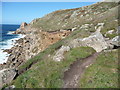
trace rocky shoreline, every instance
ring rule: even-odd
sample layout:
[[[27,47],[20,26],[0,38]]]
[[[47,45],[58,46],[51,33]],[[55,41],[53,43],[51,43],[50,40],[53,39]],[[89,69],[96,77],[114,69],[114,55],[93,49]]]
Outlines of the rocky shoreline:
[[[42,18],[37,19],[33,20],[30,24],[25,23],[25,22],[21,24],[20,28],[19,28],[13,33],[16,34],[22,34],[26,36],[16,41],[15,45],[10,49],[4,50],[5,53],[6,51],[9,55],[10,54],[6,63],[2,64],[0,64],[0,88],[1,88],[6,84],[8,84],[18,76],[22,71],[26,71],[30,66],[31,64],[27,67],[23,68],[26,69],[21,71],[19,70],[18,72],[18,68],[30,59],[38,54],[43,51],[51,45],[64,38],[71,34],[72,31],[77,30],[81,31],[80,34],[79,34],[70,40],[69,39],[67,45],[62,45],[58,48],[56,49],[55,54],[52,58],[54,61],[59,62],[63,60],[64,58],[64,53],[70,51],[70,49],[83,46],[90,47],[91,47],[97,52],[101,52],[104,50],[108,51],[111,50],[116,49],[120,47],[120,43],[119,42],[120,40],[118,35],[120,30],[120,27],[117,28],[116,26],[111,26],[113,28],[108,28],[108,31],[106,27],[110,27],[111,23],[114,21],[110,22],[103,21],[105,16],[106,21],[109,13],[110,15],[112,15],[110,12],[115,9],[110,7],[109,6],[109,11],[107,14],[107,11],[103,8],[106,7],[106,4],[98,8],[99,10],[96,9],[96,12],[92,13],[95,9],[97,4],[86,8],[88,7],[77,9],[63,10],[64,14],[61,14],[61,11],[54,12]],[[88,35],[84,37],[78,37],[82,34],[87,34],[88,31]],[[115,36],[110,38],[106,36],[108,35],[112,35],[114,32]],[[35,28],[34,29],[32,25],[33,24],[37,27]],[[105,28],[106,32],[102,32],[100,31],[104,31],[103,27],[104,28]],[[95,18],[93,17],[89,17],[90,15],[92,16],[96,16]],[[104,18],[99,18],[100,15]],[[113,19],[116,24],[116,19]],[[33,65],[36,62],[32,62]],[[103,13],[102,14],[99,15],[99,13]],[[56,23],[57,19],[59,21]],[[87,32],[82,32],[82,30]],[[72,33],[72,34],[76,34],[77,32],[76,33]],[[65,16],[64,18],[62,17]]]
[[[42,30],[40,30],[33,28],[29,25],[25,24],[27,23],[22,23],[19,29],[18,28],[14,34],[22,34],[26,35],[24,38],[20,38],[20,39],[16,41],[15,46],[14,46],[10,49],[4,50],[9,54],[10,54],[6,63],[0,65],[0,86],[3,86],[4,84],[8,84],[18,75],[18,71],[20,73],[18,70],[19,66],[23,65],[27,60],[33,57],[39,53],[40,52],[44,50],[51,45],[60,40],[64,38],[69,35],[72,31],[70,30],[61,30],[54,32],[46,32]],[[95,32],[88,37],[81,39],[76,39],[70,42],[68,47],[72,48],[82,46],[88,46],[93,48],[97,51],[95,52],[100,52],[105,49],[114,49],[115,46],[118,46],[119,48],[118,39],[119,39],[118,36],[110,40],[105,39],[101,33],[100,32],[101,28],[102,30],[103,25],[100,25],[97,29],[96,27],[96,32]],[[57,61],[58,58],[62,58],[59,56],[62,56],[61,53],[63,53],[65,50],[63,50],[62,46],[58,51],[53,58],[53,60]],[[58,54],[59,52],[61,54],[60,55]],[[61,61],[61,60],[62,59],[58,60]],[[66,49],[65,47],[64,49]]]
[[[41,30],[36,30],[38,29],[33,28],[28,24],[24,22],[24,23],[21,24],[20,28],[16,30],[14,34],[22,34],[26,36],[24,38],[20,38],[20,39],[16,41],[15,45],[10,49],[7,49],[3,51],[6,52],[9,54],[10,54],[6,63],[2,64],[0,64],[0,70],[1,75],[7,70],[9,70],[9,73],[13,74],[12,73],[12,72],[17,70],[17,68],[29,59],[33,57],[39,53],[40,52],[44,50],[50,45],[64,38],[69,35],[71,31],[62,30],[54,32],[45,32]],[[5,84],[3,83],[7,83],[7,82],[12,80],[15,75],[12,75],[11,79],[6,80],[1,84],[0,85],[1,86]],[[0,77],[0,81],[2,78],[1,78],[2,76]],[[14,73],[15,74],[18,72]],[[7,73],[6,76],[7,78]]]

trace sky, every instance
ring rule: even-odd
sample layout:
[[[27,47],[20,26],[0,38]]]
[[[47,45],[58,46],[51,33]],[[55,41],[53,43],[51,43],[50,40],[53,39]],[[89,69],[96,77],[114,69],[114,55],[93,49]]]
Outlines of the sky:
[[[30,23],[33,19],[42,17],[47,14],[54,11],[62,9],[65,9],[76,8],[84,6],[90,5],[96,2],[83,2],[85,3],[81,2],[2,2],[2,15],[1,13],[0,18],[2,18],[2,24],[22,24],[20,23],[25,22]]]

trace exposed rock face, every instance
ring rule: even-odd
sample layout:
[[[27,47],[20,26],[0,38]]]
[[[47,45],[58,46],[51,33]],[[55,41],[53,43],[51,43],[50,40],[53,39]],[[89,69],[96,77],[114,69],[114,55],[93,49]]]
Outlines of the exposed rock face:
[[[21,31],[24,30],[26,26],[27,26],[29,25],[25,22],[24,22],[19,26],[21,27],[17,29],[15,33],[14,31],[14,34],[25,34],[25,31]]]
[[[102,50],[107,49],[108,46],[104,39],[104,38],[100,32],[96,32],[90,36],[86,38],[80,39],[78,39],[74,40],[78,42],[78,46],[88,46],[94,48],[97,52],[101,52]],[[75,45],[74,47],[76,47]]]
[[[27,23],[25,22],[23,22],[20,27],[20,29],[24,29],[25,27],[26,25],[27,27]]]
[[[81,38],[78,38],[74,40],[70,43],[70,47],[73,48],[81,46],[86,46],[94,48],[97,52],[101,52],[103,50],[108,48],[108,46],[103,36],[100,32],[103,27],[104,23],[97,23],[99,24],[95,27],[96,31],[96,32],[92,34],[88,37],[80,39]],[[88,28],[88,25],[83,26],[86,27],[87,26]]]
[[[49,46],[54,43],[64,38],[69,35],[71,31],[66,31],[66,30],[54,32],[44,32],[44,31],[29,27],[30,26],[23,27],[27,24],[23,23],[25,24],[21,25],[20,29],[15,32],[15,33],[19,34],[18,33],[22,34],[21,33],[26,35],[25,37],[20,39],[16,41],[16,45],[10,49],[5,50],[5,52],[7,52],[11,55],[8,58],[7,63],[5,63],[2,65],[0,65],[0,71],[1,69],[0,73],[1,77],[0,75],[1,82],[0,80],[1,84],[0,85],[1,86],[6,83],[6,84],[12,81],[12,80],[16,74],[16,72],[14,70],[10,69],[11,70],[6,70],[6,68],[15,68],[15,69],[17,68],[29,59],[33,57],[39,53],[40,52],[44,50]]]
[[[24,30],[22,27],[22,31],[20,27],[19,32],[20,33],[24,34],[23,33],[26,35],[25,37],[20,39],[16,41],[16,45],[10,49],[6,50],[4,50],[10,54],[10,56],[8,58],[7,64],[6,62],[5,64],[0,66],[0,69],[9,68],[14,68],[12,67],[16,68],[21,65],[22,65],[22,63],[33,57],[39,53],[40,52],[44,50],[50,45],[64,38],[69,35],[71,31],[65,31],[67,30],[52,32],[44,32],[44,31],[33,28],[29,27],[31,26],[26,26],[25,28],[24,26]],[[22,26],[21,24],[21,27],[27,24],[25,22]],[[18,30],[15,32],[18,33]]]
[[[66,52],[70,50],[70,48],[74,48],[82,46],[86,46],[91,47],[97,51],[95,52],[101,52],[103,50],[108,48],[108,45],[105,40],[102,34],[98,31],[96,31],[96,32],[91,35],[91,36],[85,38],[79,39],[81,38],[74,39],[74,40],[70,42],[68,46],[63,46],[58,50],[53,58],[53,60],[58,61],[60,61],[64,59],[64,55],[63,57],[64,53],[65,52]]]
[[[120,46],[120,37],[118,36],[114,37],[111,41],[113,42],[111,42],[113,45]]]
[[[13,69],[4,69],[0,71],[0,87],[1,89],[4,84],[9,84],[14,78],[16,74],[15,70]]]
[[[108,44],[110,49],[113,49],[115,47],[120,47],[120,37],[118,36],[114,37],[113,39],[106,41]]]
[[[98,23],[96,27],[95,25],[95,29],[99,32],[100,32],[104,25],[104,23]]]

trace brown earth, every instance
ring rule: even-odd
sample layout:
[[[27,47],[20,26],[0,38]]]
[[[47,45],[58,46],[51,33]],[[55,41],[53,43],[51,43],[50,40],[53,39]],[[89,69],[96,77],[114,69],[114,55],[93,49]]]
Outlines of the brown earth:
[[[47,47],[51,45],[64,38],[70,34],[70,31],[58,31],[56,32],[50,32],[52,33],[48,32],[41,32],[42,36],[41,42],[41,46],[39,47],[41,47],[41,51],[45,50]]]
[[[20,31],[23,33],[25,33],[26,36],[25,37],[20,39],[16,41],[16,44],[19,44],[15,46],[10,49],[7,49],[3,51],[6,52],[10,54],[9,58],[8,56],[8,61],[6,63],[2,64],[0,64],[0,70],[7,68],[16,68],[20,66],[21,65],[29,59],[33,57],[38,54],[38,53],[43,51],[51,45],[64,38],[70,34],[72,32],[70,31],[65,30],[61,31],[51,32],[46,32],[38,30],[31,28],[29,28],[29,29],[26,27],[25,29],[24,27],[24,31],[22,28],[22,30],[16,31],[16,34],[20,33]],[[37,35],[31,34],[32,35],[28,35],[30,31],[33,31],[31,30],[36,30],[34,31],[38,34]],[[26,29],[27,28],[28,29],[28,30],[27,31]]]

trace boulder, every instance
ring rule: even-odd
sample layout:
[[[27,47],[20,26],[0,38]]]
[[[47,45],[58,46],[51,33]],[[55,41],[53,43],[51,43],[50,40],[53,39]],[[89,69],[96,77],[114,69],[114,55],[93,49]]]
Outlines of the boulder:
[[[109,49],[115,49],[120,47],[120,37],[118,36],[114,37],[113,39],[105,41],[108,43]]]
[[[111,41],[112,46],[113,45],[120,46],[120,37],[118,36],[114,37]]]
[[[14,69],[4,69],[0,71],[0,87],[1,89],[3,85],[8,84],[14,79],[17,73],[16,72]]]
[[[105,40],[102,34],[98,31],[96,31],[96,32],[89,36],[90,37],[82,38],[83,39],[79,38],[75,39],[71,42],[70,43],[70,47],[73,48],[82,46],[86,46],[91,47],[97,51],[95,52],[101,52],[103,50],[108,48],[108,45]]]
[[[65,52],[70,50],[70,47],[68,46],[62,46],[56,53],[54,57],[53,58],[54,61],[60,61],[65,58],[64,57],[63,55],[64,53]]]
[[[103,23],[98,23],[97,26],[95,26],[96,31],[100,32],[103,27],[105,24]]]

